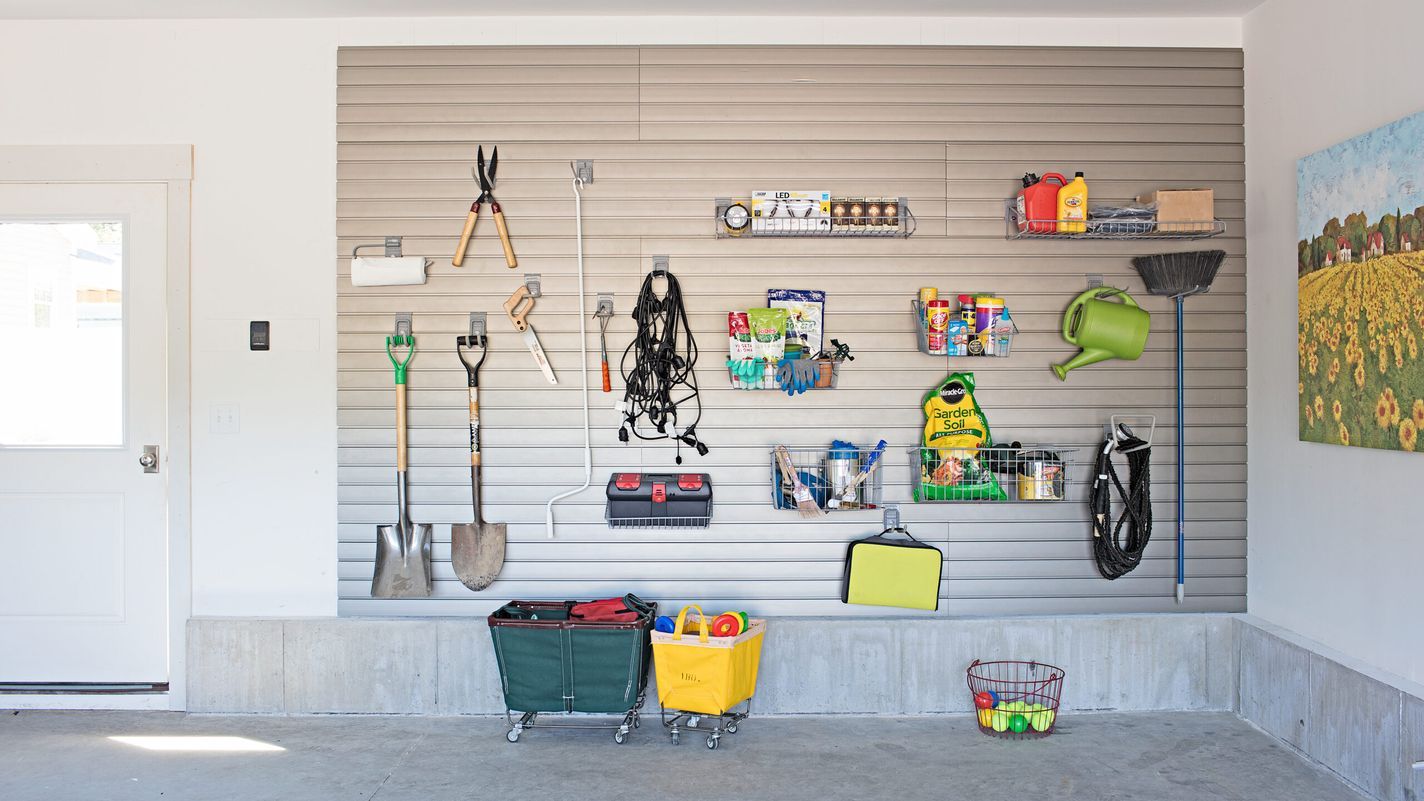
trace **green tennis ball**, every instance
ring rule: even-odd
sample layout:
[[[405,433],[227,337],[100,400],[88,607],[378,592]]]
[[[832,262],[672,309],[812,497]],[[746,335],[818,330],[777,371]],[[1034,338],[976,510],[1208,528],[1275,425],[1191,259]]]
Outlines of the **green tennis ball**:
[[[1056,714],[1053,710],[1045,710],[1033,713],[1030,717],[1029,723],[1035,731],[1041,732],[1045,732],[1053,726]]]
[[[1001,711],[996,711],[992,713],[991,728],[996,732],[1003,732],[1007,730],[1009,726],[1009,715]]]
[[[1016,733],[1022,733],[1028,728],[1029,724],[1027,719],[1022,714],[1016,714],[1011,716],[1008,722],[1008,728]]]

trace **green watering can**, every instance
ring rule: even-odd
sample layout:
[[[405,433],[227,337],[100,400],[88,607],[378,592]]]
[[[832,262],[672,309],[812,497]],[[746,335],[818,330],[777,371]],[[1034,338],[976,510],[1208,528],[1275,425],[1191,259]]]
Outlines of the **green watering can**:
[[[1100,287],[1085,291],[1074,299],[1065,312],[1062,336],[1069,343],[1082,348],[1081,352],[1062,365],[1054,365],[1053,369],[1060,380],[1064,380],[1068,371],[1112,358],[1135,360],[1141,355],[1147,340],[1151,318],[1124,290],[1108,287]],[[1108,300],[1114,296],[1120,297],[1122,302]]]

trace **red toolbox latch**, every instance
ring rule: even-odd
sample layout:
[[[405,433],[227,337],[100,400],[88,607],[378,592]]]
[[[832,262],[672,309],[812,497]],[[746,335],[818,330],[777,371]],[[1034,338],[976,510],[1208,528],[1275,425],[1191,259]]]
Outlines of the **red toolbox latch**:
[[[680,489],[687,491],[697,491],[702,489],[704,481],[702,474],[681,474],[678,478],[678,485]]]
[[[641,486],[642,480],[642,475],[637,473],[624,473],[615,475],[615,485],[617,489],[627,491],[636,490]]]
[[[666,484],[662,483],[654,483],[652,486],[652,494],[651,498],[653,503],[665,503],[667,498]]]

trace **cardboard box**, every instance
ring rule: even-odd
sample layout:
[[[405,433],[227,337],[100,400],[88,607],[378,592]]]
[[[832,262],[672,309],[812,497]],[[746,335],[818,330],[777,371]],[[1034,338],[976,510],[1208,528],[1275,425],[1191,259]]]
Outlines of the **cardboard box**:
[[[819,233],[828,232],[831,227],[831,200],[829,191],[784,191],[759,190],[753,192],[751,202],[752,232],[780,232]]]
[[[1214,226],[1214,189],[1161,189],[1137,197],[1138,204],[1155,205],[1159,232],[1210,232]]]

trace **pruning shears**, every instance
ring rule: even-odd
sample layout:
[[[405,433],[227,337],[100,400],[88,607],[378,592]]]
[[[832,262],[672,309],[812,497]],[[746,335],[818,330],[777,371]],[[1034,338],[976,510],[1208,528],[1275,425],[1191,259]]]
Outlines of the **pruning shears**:
[[[460,267],[480,213],[481,205],[488,200],[491,207],[507,264],[510,269],[517,267],[517,260],[512,247],[501,206],[495,199],[492,194],[498,162],[497,146],[494,147],[487,171],[482,145],[477,147],[477,168],[471,167],[471,175],[478,181],[481,191],[471,206],[464,225],[457,250],[452,259],[453,266]]]

